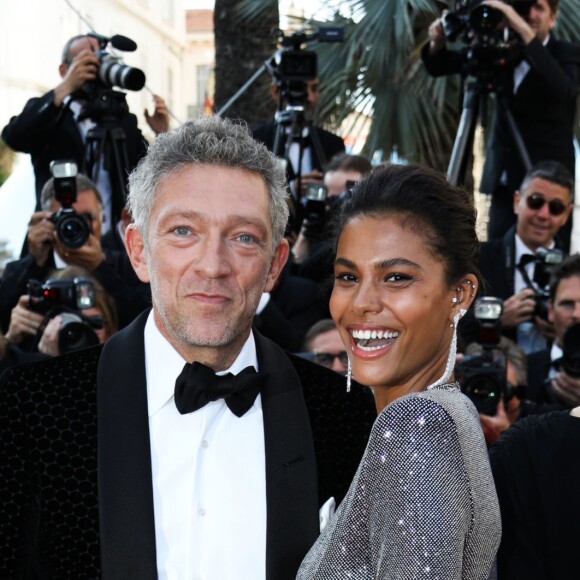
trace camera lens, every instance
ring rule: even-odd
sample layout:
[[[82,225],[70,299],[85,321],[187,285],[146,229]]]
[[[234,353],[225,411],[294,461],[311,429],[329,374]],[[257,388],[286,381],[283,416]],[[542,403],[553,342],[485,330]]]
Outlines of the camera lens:
[[[84,218],[79,215],[75,212],[59,216],[56,222],[56,226],[57,236],[64,245],[70,248],[79,248],[85,244],[90,234],[90,229]]]
[[[485,373],[481,373],[472,376],[463,386],[464,393],[470,398],[479,412],[490,415],[495,415],[496,409],[501,391],[501,384],[498,383],[497,378],[493,375]]]
[[[99,344],[99,340],[94,330],[77,315],[70,313],[61,313],[62,321],[62,325],[58,335],[58,343],[60,355],[70,352]]]

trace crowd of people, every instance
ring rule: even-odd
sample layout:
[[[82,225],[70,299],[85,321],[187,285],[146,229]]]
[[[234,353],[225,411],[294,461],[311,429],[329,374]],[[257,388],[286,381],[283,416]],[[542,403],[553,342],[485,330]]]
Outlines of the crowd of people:
[[[299,133],[271,120],[251,131],[242,123],[210,116],[171,129],[164,99],[154,96],[155,111],[145,116],[157,138],[148,146],[129,111],[121,122],[127,149],[126,199],[103,159],[85,176],[87,140],[98,123],[87,114],[85,83],[95,81],[98,67],[94,37],[77,35],[65,45],[59,70],[62,82],[42,97],[30,100],[1,132],[8,146],[30,154],[35,168],[37,207],[31,215],[20,258],[8,263],[0,280],[0,512],[0,578],[191,578],[289,580],[439,577],[447,579],[576,578],[573,543],[579,532],[573,495],[580,476],[571,459],[578,444],[580,408],[580,254],[569,253],[575,181],[570,151],[580,80],[580,50],[553,37],[559,0],[537,0],[525,16],[498,0],[485,0],[522,39],[522,64],[509,71],[504,87],[533,165],[525,168],[512,153],[499,116],[492,125],[482,189],[493,197],[487,241],[478,241],[473,196],[432,169],[414,164],[373,166],[365,156],[345,153],[343,139],[311,123],[320,90],[319,78],[307,82]],[[446,45],[443,21],[433,21],[421,56],[430,74],[460,73],[456,53]],[[50,162],[64,159],[79,166],[64,197]],[[548,488],[559,476],[566,481],[560,494]]]

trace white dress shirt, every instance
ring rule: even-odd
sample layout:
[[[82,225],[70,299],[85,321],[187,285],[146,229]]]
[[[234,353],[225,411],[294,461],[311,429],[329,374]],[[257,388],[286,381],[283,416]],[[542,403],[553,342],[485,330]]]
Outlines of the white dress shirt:
[[[211,402],[197,411],[182,416],[177,410],[174,401],[174,383],[186,362],[158,331],[151,312],[145,328],[146,371],[152,465],[157,565],[160,580],[264,580],[266,553],[266,490],[263,415],[260,395],[249,411],[238,419],[222,400]],[[251,334],[234,363],[226,372],[236,374],[249,365],[258,366],[254,338]]]

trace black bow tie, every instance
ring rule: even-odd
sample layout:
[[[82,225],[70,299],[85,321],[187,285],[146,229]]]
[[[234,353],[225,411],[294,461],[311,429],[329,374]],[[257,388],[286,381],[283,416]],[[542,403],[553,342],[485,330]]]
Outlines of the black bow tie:
[[[210,402],[223,398],[229,408],[236,416],[241,417],[251,408],[264,382],[266,374],[256,372],[254,368],[249,366],[236,375],[229,373],[222,375],[216,375],[212,369],[198,362],[193,362],[192,364],[186,363],[176,381],[174,395],[176,407],[181,414],[186,414],[198,410]]]

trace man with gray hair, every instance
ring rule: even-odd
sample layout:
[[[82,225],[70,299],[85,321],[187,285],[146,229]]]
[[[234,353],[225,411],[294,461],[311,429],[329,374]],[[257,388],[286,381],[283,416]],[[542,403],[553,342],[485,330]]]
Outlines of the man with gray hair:
[[[346,394],[338,374],[286,353],[251,327],[262,293],[271,289],[288,256],[288,245],[283,236],[287,215],[284,173],[274,157],[241,126],[215,117],[187,123],[174,132],[159,136],[130,178],[129,205],[135,221],[126,231],[127,252],[140,279],[151,284],[153,308],[99,348],[89,349],[38,365],[7,372],[0,386],[0,455],[7,455],[0,489],[5,499],[0,521],[4,542],[0,562],[1,578],[42,570],[43,577],[176,578],[290,580],[331,512],[332,498],[339,502],[346,492],[362,454],[373,418],[373,403],[361,388]]]

